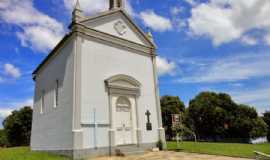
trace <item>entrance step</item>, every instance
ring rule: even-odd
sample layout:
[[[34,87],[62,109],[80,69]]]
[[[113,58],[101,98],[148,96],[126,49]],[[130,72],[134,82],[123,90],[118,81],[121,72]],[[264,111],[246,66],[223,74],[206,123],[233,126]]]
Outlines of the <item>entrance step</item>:
[[[115,149],[115,155],[120,156],[134,155],[139,154],[144,154],[145,152],[145,150],[144,149],[139,147],[136,145],[126,145],[124,146],[117,146]]]

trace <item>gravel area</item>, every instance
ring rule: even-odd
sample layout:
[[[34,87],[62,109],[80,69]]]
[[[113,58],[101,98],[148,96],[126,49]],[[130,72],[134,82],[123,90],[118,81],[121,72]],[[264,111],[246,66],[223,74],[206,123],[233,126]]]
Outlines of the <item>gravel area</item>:
[[[240,158],[236,158],[221,156],[210,155],[191,153],[177,152],[173,152],[167,151],[169,152],[150,152],[143,155],[137,155],[122,157],[102,157],[94,159],[95,160],[249,160],[251,159]]]

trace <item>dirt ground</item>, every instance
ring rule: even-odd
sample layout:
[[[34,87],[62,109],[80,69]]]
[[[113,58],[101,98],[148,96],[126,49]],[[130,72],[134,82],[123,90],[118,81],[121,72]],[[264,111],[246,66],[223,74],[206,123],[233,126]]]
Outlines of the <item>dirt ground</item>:
[[[94,159],[95,160],[249,160],[251,159],[239,158],[235,158],[220,156],[208,155],[191,153],[177,152],[150,152],[143,155],[138,155],[122,157],[102,157]]]

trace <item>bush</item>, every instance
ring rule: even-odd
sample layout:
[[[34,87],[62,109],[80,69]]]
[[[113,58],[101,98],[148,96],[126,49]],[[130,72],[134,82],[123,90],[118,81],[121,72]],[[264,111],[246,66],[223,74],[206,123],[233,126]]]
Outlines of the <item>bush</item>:
[[[159,150],[163,150],[163,144],[162,140],[159,140],[157,143],[157,148],[158,146]]]

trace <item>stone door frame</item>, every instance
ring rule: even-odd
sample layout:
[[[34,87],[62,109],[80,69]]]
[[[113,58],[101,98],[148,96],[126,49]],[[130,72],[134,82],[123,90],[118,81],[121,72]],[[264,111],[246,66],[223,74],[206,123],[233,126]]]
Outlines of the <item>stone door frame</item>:
[[[113,113],[112,100],[113,96],[117,95],[121,96],[134,97],[135,102],[136,122],[136,133],[137,145],[139,146],[141,143],[142,138],[141,140],[142,135],[140,127],[139,119],[138,114],[138,103],[137,103],[140,96],[140,93],[141,83],[131,76],[120,74],[121,75],[116,75],[109,78],[105,80],[105,88],[108,95],[109,105],[110,128],[109,131],[109,141],[110,151],[112,154],[112,148],[116,147],[115,138],[116,131],[113,125],[114,124]]]

